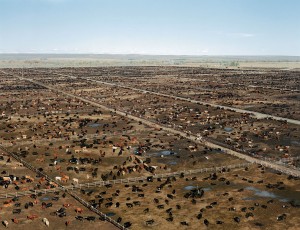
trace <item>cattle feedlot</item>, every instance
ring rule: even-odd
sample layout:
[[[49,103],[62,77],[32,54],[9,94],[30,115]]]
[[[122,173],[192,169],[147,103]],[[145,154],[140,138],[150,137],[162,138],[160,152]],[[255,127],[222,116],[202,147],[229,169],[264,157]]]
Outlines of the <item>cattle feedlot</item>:
[[[0,68],[0,229],[108,229],[250,229],[300,229],[300,71],[268,68],[213,68],[173,66],[122,66],[124,67]]]

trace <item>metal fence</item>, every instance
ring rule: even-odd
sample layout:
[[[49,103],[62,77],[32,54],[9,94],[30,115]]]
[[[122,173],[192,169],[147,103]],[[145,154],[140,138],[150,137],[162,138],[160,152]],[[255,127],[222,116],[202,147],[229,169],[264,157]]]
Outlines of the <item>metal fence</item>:
[[[55,188],[49,189],[31,190],[20,192],[13,192],[4,194],[0,194],[0,199],[10,198],[17,197],[42,194],[53,193],[59,191],[64,191],[78,189],[96,187],[100,187],[111,184],[122,184],[135,183],[146,180],[148,176],[143,176],[141,177],[136,177],[121,179],[103,181],[99,181],[68,186],[63,186]],[[155,179],[159,178],[178,177],[183,174],[185,175],[189,175],[203,173],[220,171],[224,169],[233,169],[246,167],[251,165],[253,163],[244,163],[242,164],[237,164],[224,166],[205,168],[190,170],[185,170],[168,173],[153,175]],[[58,185],[57,181],[54,182]]]
[[[54,180],[44,173],[40,171],[31,165],[15,154],[9,151],[2,146],[0,146],[1,150],[7,153],[11,156],[16,160],[32,171],[41,175],[49,182],[53,182],[59,186],[55,189],[50,190],[46,190],[48,189],[31,191],[32,193],[30,194],[30,191],[23,192],[18,194],[18,193],[13,194],[9,193],[4,195],[0,195],[0,197],[8,198],[8,196],[13,195],[13,197],[20,195],[26,195],[38,194],[38,192],[42,192],[47,193],[47,192],[64,191],[82,204],[89,209],[95,213],[102,217],[107,221],[111,223],[120,229],[125,230],[126,228],[122,225],[106,215],[97,209],[96,209],[90,204],[81,198],[77,195],[67,189],[61,184]]]
[[[252,163],[240,163],[242,164],[238,164],[223,166],[214,167],[197,169],[191,170],[185,170],[168,173],[160,174],[158,174],[151,176],[155,179],[159,178],[178,177],[182,175],[182,174],[187,175],[188,175],[211,172],[216,172],[220,171],[224,169],[233,169],[246,167],[252,165]],[[69,190],[87,188],[96,187],[100,187],[111,184],[122,184],[135,183],[146,180],[150,176],[140,176],[142,177],[137,177],[122,179],[113,180],[99,181],[94,182],[75,185],[69,186],[64,187]]]

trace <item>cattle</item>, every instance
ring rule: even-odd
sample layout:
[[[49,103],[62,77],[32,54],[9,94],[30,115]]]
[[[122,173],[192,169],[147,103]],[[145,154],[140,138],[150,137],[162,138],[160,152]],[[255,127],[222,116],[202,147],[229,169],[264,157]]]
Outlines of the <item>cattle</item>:
[[[82,221],[83,221],[84,218],[81,216],[76,216],[75,219]]]
[[[129,228],[132,224],[131,222],[125,222],[124,225],[125,228]]]
[[[21,205],[21,203],[15,203],[14,207],[15,206],[16,207],[20,207]]]
[[[251,212],[247,212],[245,215],[246,218],[253,217],[254,217],[253,213]]]
[[[42,221],[48,228],[49,226],[49,220],[47,218],[43,218]]]
[[[168,222],[172,222],[174,219],[172,216],[166,219]]]
[[[61,208],[55,211],[59,214],[62,213],[63,213],[67,210],[65,208]]]
[[[62,212],[58,214],[59,217],[63,217],[67,215],[66,214],[65,212]]]
[[[112,206],[113,204],[113,202],[109,202],[105,204],[105,207],[108,208]]]
[[[13,218],[12,221],[13,223],[18,224],[19,222],[19,220],[15,218]]]
[[[3,219],[2,224],[7,228],[9,224],[8,221],[4,220]]]
[[[73,182],[77,184],[79,183],[79,180],[77,178],[73,178]]]
[[[48,208],[52,207],[52,203],[48,203],[47,205],[46,203],[46,208]]]
[[[21,213],[21,209],[14,209],[13,212],[13,214],[20,214]]]
[[[264,225],[261,223],[258,222],[254,223],[256,226],[262,227]]]
[[[140,206],[141,205],[140,201],[133,201],[133,204],[136,206]]]
[[[148,220],[145,222],[147,226],[152,225],[153,225],[155,221],[152,219],[150,220]]]
[[[117,223],[121,223],[122,219],[121,217],[118,217],[117,221],[116,219]]]
[[[154,203],[159,203],[159,200],[156,198],[154,198],[153,202],[154,200]]]
[[[198,218],[196,219],[201,219],[202,217],[202,213],[199,213],[196,217]]]
[[[95,221],[96,217],[94,216],[89,216],[85,218],[86,220],[91,221]]]
[[[174,196],[170,194],[167,194],[167,197],[171,199],[174,199]]]
[[[283,215],[279,215],[277,218],[277,221],[281,221],[285,220],[287,215],[285,214],[281,214]]]
[[[106,184],[105,187],[107,188],[111,188],[112,186],[112,184]]]
[[[172,209],[173,208],[170,208],[166,210],[166,213],[171,213]]]
[[[30,215],[28,215],[27,218],[29,220],[33,220],[37,218],[38,218],[38,216],[34,214]]]
[[[153,177],[151,176],[149,177],[147,177],[147,181],[149,182],[153,182]]]
[[[239,217],[235,217],[233,218],[235,222],[239,223],[240,222],[240,218]]]
[[[76,213],[80,213],[80,215],[83,211],[83,209],[81,208],[76,208],[75,211]]]
[[[67,208],[71,206],[72,205],[68,203],[64,203],[66,204],[63,204],[63,207]]]
[[[207,227],[209,225],[209,221],[206,219],[204,219],[204,223]]]

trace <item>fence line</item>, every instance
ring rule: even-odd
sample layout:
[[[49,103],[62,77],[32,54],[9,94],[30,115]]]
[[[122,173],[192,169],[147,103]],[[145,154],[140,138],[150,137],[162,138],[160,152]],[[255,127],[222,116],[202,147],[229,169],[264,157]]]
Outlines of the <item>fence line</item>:
[[[135,183],[137,182],[146,180],[149,176],[142,176],[140,177],[136,177],[121,179],[103,181],[99,181],[68,186],[63,186],[63,189],[59,187],[50,189],[31,190],[22,192],[13,192],[5,194],[0,194],[0,199],[18,197],[30,195],[36,195],[42,193],[42,194],[51,193],[64,190],[70,190],[94,187],[99,187],[104,186],[110,184],[120,184]],[[252,164],[253,163],[240,163],[242,164],[237,164],[231,165],[197,169],[193,170],[185,170],[168,173],[153,175],[152,177],[156,179],[159,178],[177,177],[183,174],[186,175],[198,174],[200,173],[215,172],[219,171],[223,169],[234,169],[239,168],[246,167]],[[56,180],[55,183],[57,183]]]
[[[225,166],[212,167],[208,168],[203,168],[192,170],[185,170],[168,173],[160,174],[158,174],[151,176],[155,179],[159,178],[178,177],[182,175],[182,174],[187,175],[188,175],[211,172],[215,172],[219,171],[223,169],[233,169],[245,167],[252,165],[252,163],[240,163],[242,164],[237,164]],[[150,176],[140,176],[142,177],[137,177],[122,179],[99,181],[94,182],[75,185],[70,186],[66,186],[65,188],[73,190],[74,189],[80,189],[88,187],[99,187],[111,184],[120,184],[135,183],[141,181],[148,180],[146,179]]]
[[[122,225],[95,208],[87,202],[81,198],[77,195],[72,192],[68,191],[63,185],[49,177],[48,175],[40,171],[25,161],[15,154],[9,151],[2,146],[0,144],[0,149],[5,152],[12,156],[14,159],[21,163],[26,167],[32,171],[41,175],[44,176],[47,181],[52,182],[58,185],[57,189],[58,189],[67,193],[86,207],[95,213],[102,217],[107,221],[111,223],[120,229],[125,230],[126,228]],[[45,189],[44,192],[49,191]],[[33,192],[33,194],[36,194],[36,192]]]

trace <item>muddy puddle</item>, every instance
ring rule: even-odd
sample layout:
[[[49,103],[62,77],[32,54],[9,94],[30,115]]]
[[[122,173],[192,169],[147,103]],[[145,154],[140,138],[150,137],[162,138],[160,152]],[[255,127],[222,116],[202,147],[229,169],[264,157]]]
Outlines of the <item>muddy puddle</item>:
[[[251,191],[253,192],[253,196],[244,197],[243,200],[255,200],[259,197],[274,199],[276,199],[282,202],[286,202],[295,201],[296,204],[300,204],[300,192],[298,191],[274,191],[270,192],[270,191],[263,190],[250,186],[246,187],[245,186],[245,190]]]

